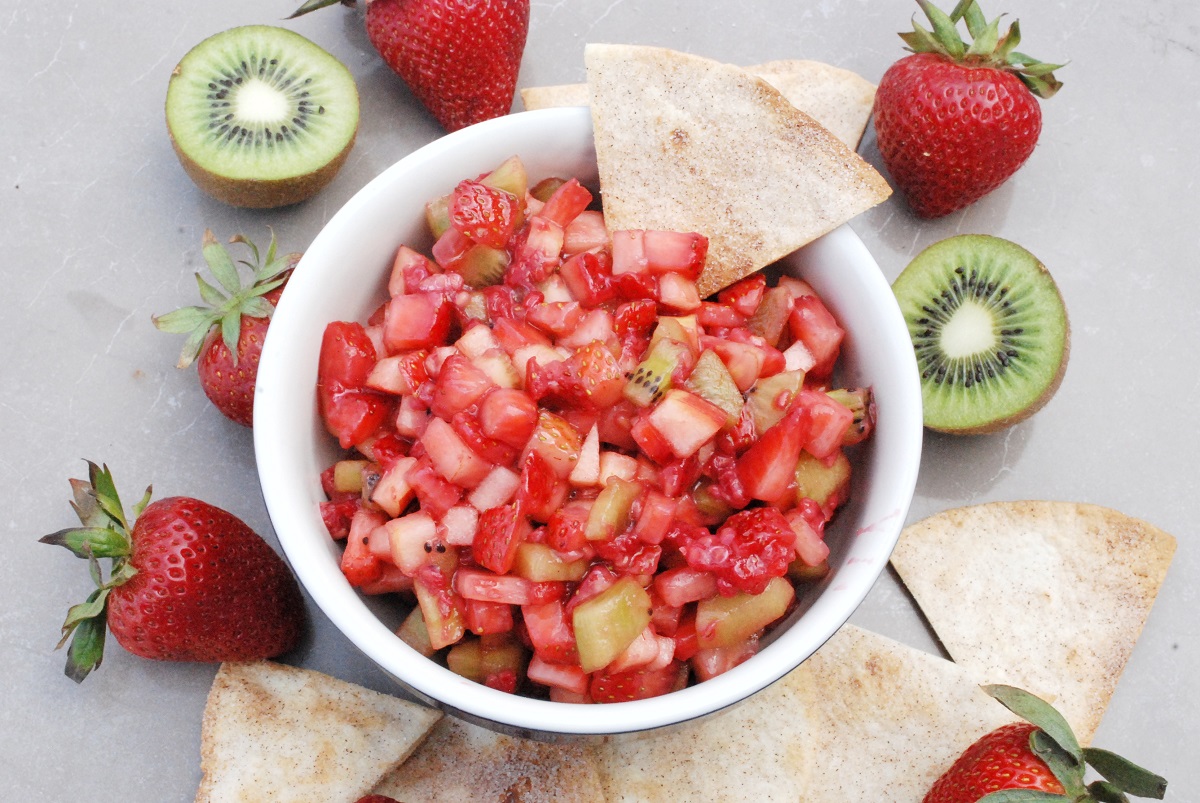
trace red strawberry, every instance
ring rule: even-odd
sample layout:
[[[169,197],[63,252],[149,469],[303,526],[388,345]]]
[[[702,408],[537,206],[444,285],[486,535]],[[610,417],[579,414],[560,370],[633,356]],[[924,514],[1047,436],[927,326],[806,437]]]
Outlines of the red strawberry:
[[[881,79],[875,100],[874,119],[878,145],[884,164],[916,215],[932,219],[959,210],[995,189],[1020,168],[1032,153],[1041,131],[1041,110],[1035,97],[1050,98],[1061,86],[1051,71],[1062,65],[1047,65],[1015,51],[1021,35],[1016,22],[1001,36],[998,19],[988,23],[975,0],[959,3],[949,17],[926,0],[917,0],[933,25],[932,33],[914,22],[914,32],[900,35],[913,53],[893,64]],[[974,43],[966,45],[955,27],[963,18]]]
[[[529,0],[367,0],[365,23],[368,37],[387,65],[403,79],[417,97],[448,132],[479,122],[507,114],[511,108],[521,59],[528,33],[530,10]],[[307,0],[292,17],[335,3],[353,4],[353,0]]]
[[[592,677],[589,689],[590,696],[596,703],[607,703],[631,701],[663,695],[675,689],[678,685],[681,673],[679,663],[673,661],[665,666],[658,668],[641,667],[621,672],[607,673],[603,671],[597,672]]]
[[[150,489],[134,509],[136,520],[130,527],[108,469],[89,462],[89,481],[72,480],[75,510],[84,526],[62,530],[39,539],[44,543],[60,545],[88,560],[98,587],[85,602],[69,609],[60,646],[73,636],[65,673],[78,683],[101,663],[106,626],[126,650],[141,657],[160,660],[213,662],[257,660],[279,655],[294,647],[304,625],[304,609],[299,587],[282,559],[248,526],[228,512],[192,498],[172,497],[149,503]],[[108,581],[103,581],[99,559],[111,559]]]
[[[162,331],[188,335],[176,367],[185,368],[199,357],[198,369],[201,385],[207,397],[226,417],[245,426],[251,426],[256,375],[262,347],[274,307],[292,270],[299,258],[298,254],[277,255],[274,235],[263,260],[254,244],[240,234],[230,240],[247,245],[253,256],[253,262],[241,261],[253,270],[253,282],[244,288],[237,268],[225,247],[218,243],[210,230],[206,230],[202,247],[204,258],[223,291],[212,285],[196,274],[201,296],[208,306],[190,306],[153,318],[154,324]]]
[[[1167,782],[1162,778],[1108,751],[1080,746],[1066,721],[1046,702],[1028,693],[1010,686],[995,685],[982,688],[1015,713],[1027,720],[1000,727],[985,735],[967,749],[935,783],[925,797],[922,803],[969,803],[992,800],[994,792],[996,801],[1069,800],[1078,803],[1107,803],[1111,801],[1128,801],[1127,794],[1163,799]],[[1084,777],[1088,765],[1104,778],[1085,784]],[[1016,791],[1005,796],[1000,790],[1028,790],[1029,796]]]

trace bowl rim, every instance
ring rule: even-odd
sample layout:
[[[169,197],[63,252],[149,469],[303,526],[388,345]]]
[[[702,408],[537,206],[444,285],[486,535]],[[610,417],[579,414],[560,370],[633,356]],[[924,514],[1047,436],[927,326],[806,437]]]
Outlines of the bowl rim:
[[[312,487],[318,481],[319,469],[301,487],[283,479],[308,462],[294,425],[301,417],[294,392],[297,371],[312,379],[307,398],[314,398],[316,353],[302,366],[288,347],[313,337],[307,329],[324,328],[324,321],[314,324],[303,313],[323,300],[319,279],[307,266],[336,259],[339,240],[359,227],[374,203],[416,173],[457,170],[462,148],[502,152],[508,144],[553,131],[554,147],[584,159],[591,144],[591,116],[586,106],[515,113],[445,135],[401,158],[361,188],[322,228],[300,261],[279,304],[265,340],[256,389],[253,437],[260,484],[270,519],[285,556],[312,599],[343,635],[386,673],[419,698],[482,725],[529,736],[604,735],[647,730],[696,718],[725,708],[770,685],[811,655],[848,620],[875,584],[896,544],[915,491],[923,434],[916,364],[904,322],[886,279],[861,240],[848,225],[841,226],[788,258],[818,255],[825,250],[846,251],[875,268],[856,272],[872,308],[882,312],[877,322],[898,368],[894,373],[902,392],[882,414],[874,438],[886,433],[889,448],[906,459],[889,468],[887,499],[880,517],[857,530],[847,558],[827,580],[836,594],[820,592],[803,615],[751,660],[719,676],[664,696],[640,701],[588,706],[585,715],[577,706],[504,693],[460,677],[408,647],[371,610],[345,580],[332,556],[333,539],[313,538],[314,522],[321,527]],[[852,552],[863,543],[870,544],[870,559]],[[319,421],[310,421],[315,438],[325,434]],[[450,184],[471,172],[466,164],[450,180]],[[498,164],[511,152],[487,163]]]

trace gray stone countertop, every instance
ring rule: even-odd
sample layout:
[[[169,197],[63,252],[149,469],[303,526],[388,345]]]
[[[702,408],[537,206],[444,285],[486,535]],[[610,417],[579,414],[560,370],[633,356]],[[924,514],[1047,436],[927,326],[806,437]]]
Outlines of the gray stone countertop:
[[[52,3],[6,0],[0,8],[0,71],[6,78],[0,114],[0,355],[0,524],[7,552],[0,566],[0,796],[12,801],[191,801],[199,779],[199,723],[214,666],[145,662],[110,644],[104,667],[79,687],[64,677],[55,642],[66,607],[80,600],[88,580],[81,564],[35,540],[71,523],[67,477],[82,476],[85,458],[108,463],[128,498],[152,482],[158,497],[186,493],[225,507],[277,544],[258,487],[250,431],[226,421],[204,399],[193,372],[174,369],[180,341],[153,328],[150,316],[193,302],[204,228],[265,238],[270,225],[287,249],[303,250],[340,205],[385,167],[442,133],[405,87],[377,58],[363,31],[362,12],[337,7],[290,22],[291,2]],[[1038,255],[1057,277],[1071,314],[1073,341],[1069,372],[1056,398],[1032,420],[997,435],[969,439],[928,435],[910,521],[970,502],[1041,498],[1096,503],[1147,520],[1179,539],[1173,565],[1094,742],[1139,760],[1168,777],[1173,801],[1198,799],[1200,777],[1193,741],[1200,732],[1200,648],[1197,462],[1200,432],[1192,406],[1200,392],[1194,372],[1200,332],[1200,210],[1197,163],[1200,123],[1200,11],[1184,0],[1124,4],[1011,1],[1005,9],[988,2],[985,12],[1020,18],[1026,52],[1067,65],[1060,94],[1044,104],[1044,129],[1036,152],[1015,178],[973,207],[937,221],[919,222],[896,197],[852,221],[890,281],[922,247],[959,232],[989,233],[1017,241]],[[162,108],[168,76],[178,59],[198,41],[225,28],[252,23],[285,25],[340,57],[357,79],[363,104],[360,138],[343,171],[317,198],[290,209],[258,212],[229,208],[201,194],[181,170],[166,136]],[[534,0],[520,86],[581,81],[583,44],[598,41],[664,45],[737,64],[805,57],[848,68],[875,82],[903,50],[897,35],[919,11],[915,3],[842,0],[724,3],[713,0]],[[314,610],[315,632],[288,660],[383,690],[390,683]],[[895,575],[886,572],[852,621],[917,646],[937,650]],[[878,166],[874,134],[869,128],[859,152]]]

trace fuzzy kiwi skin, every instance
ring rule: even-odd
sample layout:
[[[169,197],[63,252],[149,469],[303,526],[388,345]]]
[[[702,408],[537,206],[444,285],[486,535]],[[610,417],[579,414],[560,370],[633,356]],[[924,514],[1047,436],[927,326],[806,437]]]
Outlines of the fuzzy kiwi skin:
[[[292,205],[309,199],[330,183],[342,167],[353,147],[357,133],[357,126],[354,134],[350,137],[342,151],[332,160],[316,170],[305,174],[277,180],[232,179],[209,172],[200,166],[181,149],[171,134],[171,144],[185,172],[200,189],[217,200],[238,207],[259,209],[274,208]]]
[[[973,423],[960,425],[950,421],[931,420],[927,410],[924,426],[931,431],[953,435],[984,435],[999,432],[1026,420],[1043,408],[1056,393],[1065,375],[1070,353],[1070,321],[1061,292],[1044,264],[1025,249],[1015,243],[987,235],[958,235],[934,244],[912,261],[916,263],[928,252],[949,246],[953,240],[966,245],[968,250],[989,248],[998,250],[994,253],[1019,252],[1026,259],[1031,260],[1033,270],[1040,275],[1041,286],[1051,288],[1055,295],[1062,314],[1062,353],[1053,374],[1047,381],[1038,396],[1030,400],[1025,406],[1006,415],[1000,415]],[[905,270],[916,269],[914,264]],[[900,278],[893,286],[900,284]]]

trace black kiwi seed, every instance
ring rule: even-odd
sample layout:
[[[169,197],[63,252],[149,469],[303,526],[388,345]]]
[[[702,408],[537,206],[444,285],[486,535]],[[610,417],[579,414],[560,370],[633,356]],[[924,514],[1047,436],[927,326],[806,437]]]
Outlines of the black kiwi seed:
[[[331,181],[353,146],[359,118],[358,95],[352,75],[337,59],[304,37],[282,28],[261,25],[234,28],[206,39],[186,54],[172,74],[167,91],[166,114],[171,141],[187,173],[202,189],[220,200],[239,206],[263,208],[292,204],[310,197]]]
[[[1069,323],[1061,294],[1045,266],[1024,248],[1000,238],[983,235],[962,235],[941,240],[919,254],[891,286],[910,331],[921,377],[925,425],[932,430],[961,434],[976,434],[997,431],[1027,418],[1047,403],[1062,382],[1069,354]]]

